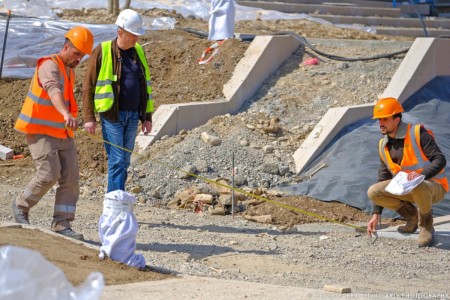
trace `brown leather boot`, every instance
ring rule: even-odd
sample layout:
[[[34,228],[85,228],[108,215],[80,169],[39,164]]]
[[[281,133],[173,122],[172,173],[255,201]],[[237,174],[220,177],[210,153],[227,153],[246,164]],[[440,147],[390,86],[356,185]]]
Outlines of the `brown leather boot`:
[[[396,211],[406,222],[406,224],[398,227],[397,231],[401,233],[406,233],[410,234],[415,232],[417,230],[418,226],[418,211],[416,207],[411,203],[406,201],[404,201],[401,207]]]
[[[432,210],[430,210],[430,212],[424,214],[420,213],[419,216],[419,226],[420,230],[418,240],[417,242],[419,247],[425,247],[430,246],[433,244],[434,240],[434,232],[433,221]]]

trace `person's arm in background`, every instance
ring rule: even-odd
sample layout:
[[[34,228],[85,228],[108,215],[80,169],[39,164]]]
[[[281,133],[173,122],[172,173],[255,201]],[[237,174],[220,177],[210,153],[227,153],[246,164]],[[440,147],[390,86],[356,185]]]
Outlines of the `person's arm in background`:
[[[93,51],[92,55],[90,56],[88,66],[86,70],[82,91],[82,115],[84,123],[84,127],[87,132],[91,134],[95,134],[96,125],[96,121],[94,107],[94,101],[95,89],[99,72],[100,71],[102,56],[102,49],[100,43]]]

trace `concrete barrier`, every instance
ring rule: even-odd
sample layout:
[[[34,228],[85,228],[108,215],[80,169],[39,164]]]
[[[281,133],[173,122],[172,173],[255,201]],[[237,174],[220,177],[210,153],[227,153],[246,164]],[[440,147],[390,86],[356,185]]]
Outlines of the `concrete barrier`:
[[[190,103],[184,104],[161,105],[156,111],[153,117],[153,127],[151,133],[146,136],[142,132],[137,135],[136,142],[137,153],[141,153],[151,144],[165,135],[174,135],[179,133],[182,129],[189,130],[204,124],[210,119],[215,116],[230,113],[236,113],[244,103],[248,99],[258,90],[264,81],[272,75],[286,59],[290,57],[295,50],[300,46],[300,42],[290,36],[257,36],[253,41],[236,67],[231,79],[224,86],[224,91],[225,99],[215,101]]]

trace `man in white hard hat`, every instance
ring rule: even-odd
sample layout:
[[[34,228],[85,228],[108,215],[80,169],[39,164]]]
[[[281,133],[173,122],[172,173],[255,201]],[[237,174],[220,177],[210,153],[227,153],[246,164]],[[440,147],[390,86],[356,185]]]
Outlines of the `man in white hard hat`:
[[[131,152],[134,147],[139,120],[141,121],[143,134],[148,134],[152,128],[152,113],[154,109],[152,97],[152,89],[150,83],[150,74],[144,50],[137,42],[140,36],[145,33],[142,17],[136,12],[130,9],[125,9],[119,15],[116,22],[118,35],[116,39],[102,43],[93,50],[86,72],[83,88],[83,107],[82,111],[85,130],[94,135],[97,123],[95,113],[99,113],[99,117],[102,128],[105,149],[108,156],[108,179],[107,192],[118,190],[125,191],[125,184],[127,177],[127,170],[130,164]]]

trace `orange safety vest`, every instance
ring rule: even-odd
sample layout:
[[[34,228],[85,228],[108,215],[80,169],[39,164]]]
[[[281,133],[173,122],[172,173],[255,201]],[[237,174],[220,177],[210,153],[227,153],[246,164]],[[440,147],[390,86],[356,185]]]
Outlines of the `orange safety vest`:
[[[69,109],[69,111],[75,119],[78,113],[78,107],[73,92],[75,78],[73,70],[70,68],[70,77],[67,76],[65,65],[58,55],[51,55],[51,56],[40,58],[37,62],[36,69],[30,87],[20,114],[15,125],[15,129],[26,134],[42,134],[51,136],[57,138],[73,138],[74,134],[73,131],[65,127],[65,122],[63,117],[53,105],[48,94],[41,85],[38,78],[38,69],[42,62],[50,58],[55,62],[63,76],[59,78],[63,88],[63,95],[65,104]]]
[[[379,149],[380,156],[392,174],[394,175],[401,171],[409,172],[414,171],[420,174],[424,168],[428,166],[430,162],[426,156],[420,144],[420,128],[424,125],[414,125],[408,124],[407,130],[404,141],[403,157],[400,165],[393,162],[386,144],[382,150],[384,138],[380,140]],[[439,183],[448,191],[448,181],[444,169],[442,169],[436,176],[430,179]],[[432,136],[433,134],[431,130],[427,130]]]

